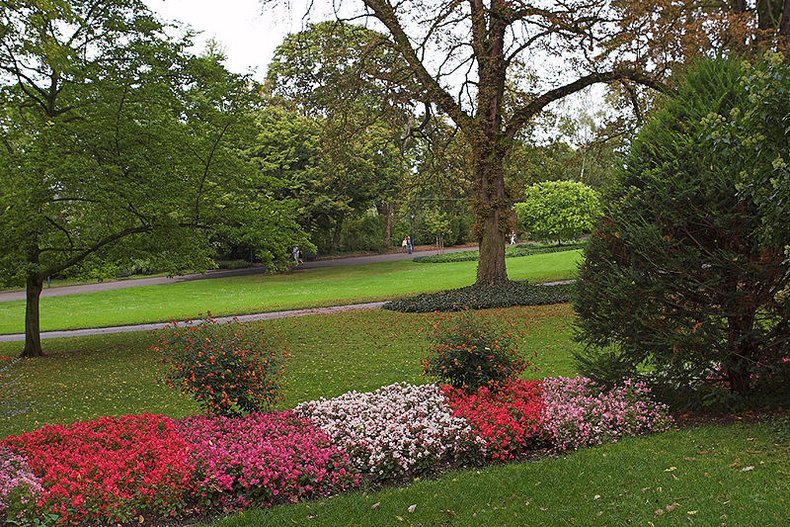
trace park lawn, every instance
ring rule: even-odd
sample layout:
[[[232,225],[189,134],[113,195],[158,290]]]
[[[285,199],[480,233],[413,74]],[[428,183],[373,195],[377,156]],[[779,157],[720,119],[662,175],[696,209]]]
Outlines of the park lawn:
[[[484,526],[575,525],[707,525],[758,526],[787,524],[790,471],[788,443],[781,443],[769,424],[739,424],[677,430],[572,453],[562,458],[453,472],[404,487],[360,492],[306,503],[249,511],[206,524],[212,527],[303,525],[328,526],[362,525]],[[148,412],[180,417],[200,411],[193,402],[161,384],[162,367],[148,347],[156,340],[153,332],[131,333],[45,341],[48,357],[17,361],[11,368],[15,404],[28,404],[31,411],[0,420],[0,437],[32,430],[46,423],[70,423],[103,415]],[[280,334],[288,344],[290,355],[285,374],[284,398],[278,406],[286,409],[304,400],[335,396],[349,390],[367,391],[397,381],[421,383],[419,360],[425,353],[424,331],[434,315],[370,310],[282,319],[255,323],[264,330]],[[489,310],[492,315],[517,321],[526,331],[520,348],[540,369],[527,374],[530,378],[575,374],[572,352],[579,349],[572,336],[573,312],[568,304]],[[0,343],[0,356],[18,353],[19,343]]]
[[[155,332],[134,332],[90,337],[44,340],[47,357],[20,360],[11,367],[15,404],[30,407],[28,413],[0,419],[0,437],[35,429],[47,423],[69,423],[105,415],[149,412],[181,417],[200,411],[191,399],[182,396],[162,383],[162,368],[155,353],[147,350],[156,340]],[[287,409],[305,400],[336,396],[351,390],[367,391],[398,381],[422,383],[420,362],[426,344],[423,328],[427,328],[433,315],[400,313],[382,310],[367,310],[289,318],[254,323],[266,331],[280,335],[288,346],[289,358],[285,369],[284,398],[278,406]],[[573,374],[574,368],[571,351],[578,348],[572,339],[573,310],[567,304],[492,310],[494,314],[514,319],[526,332],[520,347],[540,370],[527,372],[532,377]],[[14,356],[21,350],[21,343],[0,343],[0,355]]]
[[[680,525],[756,527],[790,525],[790,444],[779,442],[771,424],[751,423],[675,430],[646,437],[627,438],[618,443],[580,450],[558,459],[546,458],[526,463],[502,465],[447,473],[433,480],[418,481],[406,487],[395,487],[375,492],[358,492],[315,501],[244,512],[207,524],[213,527],[255,527],[295,525],[312,527],[383,526],[520,527],[539,526],[676,526]]]
[[[315,269],[306,269],[287,274],[273,275],[253,275],[181,282],[166,285],[146,286],[102,292],[56,297],[43,297],[41,303],[41,327],[43,331],[123,325],[200,317],[208,312],[218,316],[346,304],[391,299],[422,292],[428,292],[465,286],[474,282],[477,261],[440,264],[416,264],[409,260],[383,263]],[[581,258],[581,251],[566,251],[506,260],[510,279],[540,282],[574,277]],[[24,329],[24,301],[0,302],[0,334],[21,333]]]

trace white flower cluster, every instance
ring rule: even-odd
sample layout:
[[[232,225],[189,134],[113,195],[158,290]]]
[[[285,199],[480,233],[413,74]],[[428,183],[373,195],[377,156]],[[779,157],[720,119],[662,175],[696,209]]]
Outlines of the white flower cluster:
[[[477,437],[464,419],[453,417],[444,397],[437,385],[415,386],[399,382],[368,393],[349,392],[333,399],[322,399],[301,404],[294,409],[298,415],[312,419],[331,437],[335,445],[348,452],[358,469],[374,482],[403,478],[439,469],[445,466],[477,461],[483,455],[484,441]]]

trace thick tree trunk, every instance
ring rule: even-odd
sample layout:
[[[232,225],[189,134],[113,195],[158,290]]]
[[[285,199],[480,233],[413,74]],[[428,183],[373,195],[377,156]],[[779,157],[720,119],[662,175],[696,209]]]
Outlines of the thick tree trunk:
[[[26,285],[26,302],[25,325],[25,343],[24,348],[21,354],[22,357],[39,357],[44,355],[41,344],[40,333],[40,298],[43,287],[43,278],[35,274],[31,274],[27,276]]]
[[[474,174],[477,185],[474,207],[476,218],[476,233],[480,251],[476,283],[478,285],[494,285],[508,280],[505,262],[505,238],[509,228],[510,208],[505,192],[502,156],[496,155],[493,148],[487,149],[475,147],[474,157],[475,159]]]
[[[757,346],[750,336],[754,323],[756,312],[751,309],[728,318],[728,336],[729,358],[727,368],[727,376],[731,392],[743,395],[750,391],[751,370],[749,366],[756,356]]]
[[[389,202],[385,202],[378,205],[377,209],[379,214],[384,216],[385,220],[384,231],[384,243],[387,248],[391,247],[392,237],[393,208]]]

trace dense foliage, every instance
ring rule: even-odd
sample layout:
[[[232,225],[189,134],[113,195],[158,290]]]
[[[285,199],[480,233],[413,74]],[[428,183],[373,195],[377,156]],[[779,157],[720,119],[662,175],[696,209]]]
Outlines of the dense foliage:
[[[167,368],[165,380],[171,386],[193,397],[207,413],[219,415],[233,415],[267,409],[280,397],[281,379],[286,351],[278,337],[265,334],[260,328],[236,321],[228,324],[220,324],[210,318],[196,325],[190,326],[174,324],[162,331],[157,345],[151,349],[158,352]]]
[[[382,307],[394,311],[423,313],[437,311],[456,311],[466,309],[482,309],[504,307],[566,303],[571,300],[575,286],[571,284],[543,285],[533,285],[526,282],[510,281],[491,286],[480,286],[476,285],[433,293],[426,293],[388,302]]]
[[[505,258],[529,256],[536,254],[541,254],[581,249],[585,247],[585,244],[579,243],[565,245],[549,246],[526,244],[522,244],[507,247],[505,251]],[[426,256],[418,256],[412,260],[417,263],[449,263],[463,261],[476,261],[479,257],[479,252],[475,250],[465,251],[451,252]]]
[[[786,390],[790,366],[786,358],[790,337],[790,264],[786,251],[790,243],[790,209],[787,197],[790,143],[790,72],[775,55],[753,65],[725,59],[701,62],[680,82],[677,95],[664,101],[634,142],[618,181],[606,199],[604,217],[594,232],[582,267],[576,303],[581,338],[588,348],[581,358],[583,369],[599,378],[610,380],[647,371],[646,377],[672,395],[698,389],[713,395],[722,388],[742,396],[760,387]]]
[[[494,386],[517,377],[527,368],[528,364],[518,351],[517,336],[513,322],[503,323],[490,316],[467,309],[456,313],[437,313],[428,336],[430,341],[428,356],[423,359],[423,375],[437,379],[456,388],[473,391],[484,386]]]
[[[583,183],[572,181],[548,181],[530,185],[525,192],[525,200],[514,205],[520,223],[532,239],[558,241],[575,240],[590,232],[600,213],[600,205],[597,192]]]

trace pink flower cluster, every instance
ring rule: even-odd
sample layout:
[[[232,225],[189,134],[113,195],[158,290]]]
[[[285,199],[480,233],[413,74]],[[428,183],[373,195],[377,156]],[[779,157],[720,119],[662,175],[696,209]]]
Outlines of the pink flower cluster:
[[[489,457],[495,460],[508,460],[518,457],[543,444],[545,436],[541,423],[543,407],[540,382],[516,379],[494,388],[485,385],[471,393],[448,386],[442,386],[442,390],[448,400],[454,416],[462,418],[469,422],[476,434],[484,439]]]
[[[252,414],[239,418],[194,416],[183,420],[179,426],[181,435],[188,444],[196,467],[193,478],[194,494],[201,510],[217,504],[226,511],[252,506],[266,506],[280,502],[295,502],[302,498],[327,495],[348,490],[358,485],[359,477],[345,453],[331,443],[328,437],[310,421],[298,417],[291,411],[264,414]]]
[[[543,426],[548,434],[553,448],[560,452],[610,441],[616,441],[623,436],[644,434],[669,429],[671,422],[666,405],[652,401],[649,396],[649,389],[641,382],[626,381],[621,385],[607,391],[601,389],[588,378],[580,377],[572,378],[559,377],[544,379],[543,384]]]
[[[0,446],[0,521],[7,510],[14,517],[26,507],[34,503],[36,498],[43,490],[40,480],[34,475],[25,458],[6,447]]]
[[[333,399],[308,402],[297,406],[296,413],[313,420],[329,435],[335,445],[348,452],[357,468],[373,482],[401,479],[423,473],[435,471],[442,467],[459,465],[480,459],[483,441],[475,435],[467,422],[459,417],[454,417],[439,387],[435,385],[414,386],[402,383],[386,386],[369,393],[350,392]]]

